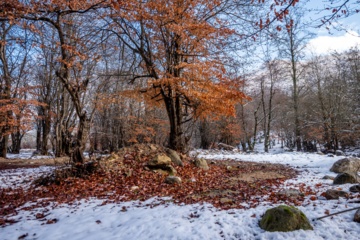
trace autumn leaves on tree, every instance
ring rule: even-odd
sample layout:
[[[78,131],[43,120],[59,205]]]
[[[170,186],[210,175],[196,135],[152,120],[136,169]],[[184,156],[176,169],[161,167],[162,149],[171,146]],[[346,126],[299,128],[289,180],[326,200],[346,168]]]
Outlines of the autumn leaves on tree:
[[[111,30],[135,53],[141,56],[144,75],[133,75],[133,81],[146,79],[147,88],[142,90],[151,95],[154,100],[164,102],[170,124],[169,147],[183,152],[186,143],[183,127],[185,123],[195,118],[220,114],[233,115],[235,104],[241,102],[246,96],[239,90],[240,80],[228,77],[225,67],[226,56],[222,51],[226,40],[234,32],[225,26],[225,21],[219,18],[223,5],[220,1],[183,1],[175,0],[165,1],[127,2],[116,11],[111,14],[112,23]]]
[[[76,139],[72,144],[73,151],[72,155],[75,162],[83,162],[84,158],[82,154],[85,144],[85,132],[89,130],[92,115],[86,111],[86,105],[82,99],[90,80],[85,76],[77,73],[81,72],[85,61],[94,60],[98,57],[88,51],[89,46],[96,47],[96,38],[87,39],[89,32],[82,29],[83,21],[95,20],[102,24],[106,22],[106,27],[100,26],[105,30],[117,36],[128,50],[139,56],[139,70],[131,75],[131,82],[140,81],[145,83],[140,90],[136,89],[133,94],[146,94],[155,102],[162,102],[167,112],[170,127],[168,147],[181,151],[185,149],[186,141],[183,126],[188,122],[205,116],[228,115],[233,115],[235,111],[233,107],[247,97],[239,89],[241,82],[237,77],[228,76],[225,66],[227,56],[222,50],[227,40],[234,32],[226,26],[226,21],[220,17],[227,3],[216,0],[208,1],[183,1],[177,0],[163,1],[71,1],[54,0],[50,2],[28,1],[30,2],[12,1],[3,4],[2,21],[8,21],[16,24],[22,19],[26,20],[25,26],[35,34],[42,35],[43,26],[50,27],[56,34],[55,39],[59,54],[55,72],[57,78],[69,95],[75,110],[78,121],[77,126]]]

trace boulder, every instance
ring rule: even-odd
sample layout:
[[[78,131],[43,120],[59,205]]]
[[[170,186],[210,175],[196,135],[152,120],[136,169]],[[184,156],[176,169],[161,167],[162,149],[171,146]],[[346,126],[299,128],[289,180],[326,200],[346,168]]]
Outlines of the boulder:
[[[195,166],[204,170],[209,170],[209,167],[205,159],[201,158],[196,158],[194,164],[195,162]]]
[[[276,231],[285,232],[297,230],[301,229],[306,230],[313,230],[311,225],[305,214],[298,209],[294,207],[285,205],[281,205],[272,209],[268,209],[260,221],[259,226],[266,231],[274,232]]]
[[[167,178],[166,176],[165,183],[170,184],[181,184],[181,182],[182,182],[180,177],[174,176],[168,176]]]
[[[347,198],[349,196],[347,192],[338,190],[337,190],[330,189],[325,192],[325,198],[328,200],[339,199],[339,197],[342,197]]]
[[[331,168],[330,171],[337,173],[349,173],[353,174],[358,172],[359,170],[360,172],[360,160],[359,158],[349,157],[350,158],[346,158],[336,161]]]
[[[358,209],[355,214],[354,217],[353,221],[354,220],[356,222],[360,223],[360,209]]]
[[[355,192],[360,192],[360,184],[356,185],[354,185],[349,188],[349,191],[352,192],[357,193]]]
[[[345,173],[341,173],[339,174],[335,177],[335,178],[333,182],[333,184],[337,185],[341,184],[352,183],[357,183],[357,176],[353,175],[354,174]]]
[[[184,166],[183,162],[182,162],[180,157],[178,153],[175,151],[171,149],[166,149],[166,154],[167,152],[168,157],[170,157],[171,161],[177,166]]]

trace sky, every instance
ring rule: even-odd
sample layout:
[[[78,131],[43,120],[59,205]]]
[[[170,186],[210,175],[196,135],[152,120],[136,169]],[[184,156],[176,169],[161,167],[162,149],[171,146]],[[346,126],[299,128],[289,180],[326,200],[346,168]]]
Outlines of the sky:
[[[325,26],[318,28],[314,28],[314,32],[316,33],[316,37],[311,40],[310,41],[307,47],[308,51],[313,54],[320,55],[325,55],[333,51],[343,52],[353,47],[360,46],[360,13],[357,13],[345,18],[341,19],[337,22],[332,22],[333,27],[331,25],[328,31]],[[306,5],[307,8],[316,9],[322,9],[326,8],[328,0],[309,0]],[[308,14],[309,21],[318,22],[319,18],[325,14],[329,14],[329,11],[314,11]],[[349,3],[352,4],[356,4],[354,0],[350,0]]]

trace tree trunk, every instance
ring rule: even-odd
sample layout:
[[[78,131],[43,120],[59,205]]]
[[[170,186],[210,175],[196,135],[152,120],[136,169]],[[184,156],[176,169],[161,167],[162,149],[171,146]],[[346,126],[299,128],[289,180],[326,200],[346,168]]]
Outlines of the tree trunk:
[[[87,118],[86,117],[86,113],[83,113],[79,118],[79,123],[78,127],[77,136],[76,140],[73,142],[72,147],[73,149],[71,157],[73,162],[76,164],[80,164],[84,163],[85,159],[83,154],[85,146],[85,141],[86,131],[88,130],[89,122]]]
[[[200,148],[204,149],[208,149],[209,148],[211,144],[210,137],[209,129],[209,125],[207,121],[207,120],[203,119],[205,120],[200,121],[199,125],[200,139]]]
[[[175,150],[175,151],[184,152],[184,139],[182,129],[182,125],[181,120],[182,118],[181,113],[181,109],[180,100],[179,96],[175,96],[174,98],[170,97],[166,97],[165,102],[165,104],[170,124],[169,142],[168,145],[169,148]]]
[[[11,149],[11,153],[15,154],[19,154],[20,152],[21,145],[21,141],[22,137],[20,132],[17,131],[17,132],[12,133],[11,136],[11,140],[12,144]]]
[[[6,158],[7,154],[7,150],[8,144],[7,145],[8,140],[8,136],[3,136],[0,141],[0,157],[2,158]]]
[[[42,141],[41,139],[42,145],[41,144],[40,154],[43,155],[47,155],[48,153],[48,147],[47,149],[48,141],[48,137],[50,132],[51,122],[50,118],[47,114],[45,117],[44,115],[44,120],[42,120]]]

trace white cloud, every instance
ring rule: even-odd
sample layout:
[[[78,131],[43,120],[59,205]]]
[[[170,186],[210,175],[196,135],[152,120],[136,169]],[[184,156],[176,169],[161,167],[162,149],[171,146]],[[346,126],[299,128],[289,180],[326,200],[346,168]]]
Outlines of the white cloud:
[[[343,35],[339,36],[319,36],[309,41],[307,48],[309,54],[324,55],[329,54],[333,51],[335,51],[342,52],[351,48],[352,47],[359,46],[360,48],[360,37],[358,33],[354,32],[348,32]]]

